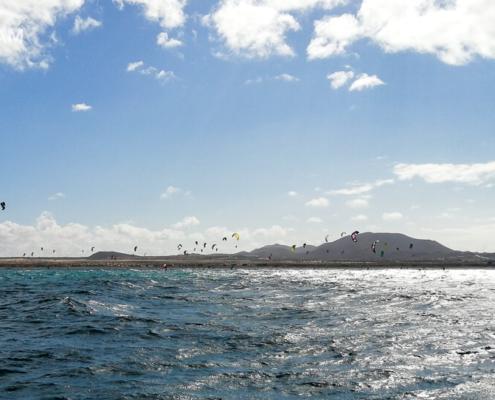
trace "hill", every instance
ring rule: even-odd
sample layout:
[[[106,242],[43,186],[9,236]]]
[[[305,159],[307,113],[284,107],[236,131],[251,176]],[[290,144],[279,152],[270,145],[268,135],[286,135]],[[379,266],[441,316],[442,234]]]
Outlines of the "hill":
[[[381,259],[388,260],[405,260],[413,258],[422,259],[456,259],[466,257],[475,257],[477,253],[462,252],[453,250],[433,240],[416,239],[399,233],[378,233],[368,232],[357,235],[357,242],[353,242],[348,235],[335,241],[317,246],[297,247],[295,253],[291,253],[291,247],[278,244],[266,246],[243,254],[251,258],[267,258],[271,255],[271,260],[336,260],[377,260]],[[375,253],[371,250],[372,242],[376,242]],[[486,258],[494,258],[489,253]]]

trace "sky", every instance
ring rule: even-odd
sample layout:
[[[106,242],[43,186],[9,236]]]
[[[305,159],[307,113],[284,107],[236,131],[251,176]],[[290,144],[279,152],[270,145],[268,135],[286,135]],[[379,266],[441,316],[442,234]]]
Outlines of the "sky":
[[[393,232],[436,241],[455,250],[495,252],[495,24],[495,2],[489,0],[21,0],[0,0],[0,200],[7,204],[0,214],[0,256],[78,256],[106,250],[149,255],[169,255],[195,252],[214,253],[210,245],[217,244],[218,252],[231,253],[277,243],[288,245],[319,244],[340,239],[342,232]]]

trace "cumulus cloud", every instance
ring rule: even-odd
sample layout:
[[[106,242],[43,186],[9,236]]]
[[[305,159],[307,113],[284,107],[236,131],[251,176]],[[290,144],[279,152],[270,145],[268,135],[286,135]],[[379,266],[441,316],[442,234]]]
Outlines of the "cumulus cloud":
[[[161,32],[157,37],[157,44],[167,49],[173,48],[176,47],[183,45],[183,44],[180,40],[173,38],[169,38],[167,33],[165,32]]]
[[[292,56],[296,53],[286,42],[286,34],[291,31],[299,31],[301,27],[293,13],[301,13],[316,8],[321,8],[329,10],[339,5],[347,3],[347,0],[223,0],[207,15],[203,18],[202,22],[216,31],[218,40],[222,42],[229,53],[235,55],[249,58],[260,57],[267,57],[273,55]]]
[[[295,82],[300,80],[300,79],[294,76],[285,73],[280,75],[279,75],[274,78],[277,80],[282,80],[288,82]]]
[[[182,228],[195,226],[200,224],[200,222],[196,217],[192,216],[188,217],[185,217],[183,220],[176,223],[172,225],[173,228],[180,229]]]
[[[165,199],[169,198],[173,195],[178,193],[182,190],[181,189],[171,186],[169,186],[164,193],[162,193],[160,197],[163,199]]]
[[[82,103],[78,104],[72,105],[72,112],[87,111],[91,110],[92,108],[93,107],[85,104],[85,103]]]
[[[37,218],[35,226],[24,226],[8,221],[0,224],[0,239],[2,246],[0,253],[5,256],[22,256],[25,252],[29,257],[33,251],[35,256],[43,255],[40,248],[56,250],[56,252],[51,251],[50,255],[59,256],[75,255],[79,257],[84,249],[90,250],[94,246],[100,249],[121,251],[130,253],[137,243],[144,243],[159,254],[164,254],[164,246],[168,240],[182,240],[185,236],[182,231],[170,230],[154,231],[144,228],[136,227],[126,223],[116,224],[109,228],[105,228],[98,226],[93,229],[77,223],[70,223],[63,226],[58,223],[50,212],[44,212]]]
[[[391,221],[392,220],[398,220],[403,218],[403,216],[401,213],[397,212],[390,212],[388,213],[386,212],[382,214],[382,219]]]
[[[485,183],[490,180],[495,179],[495,160],[494,162],[470,164],[399,164],[394,167],[393,172],[397,175],[400,180],[410,180],[417,176],[429,183],[435,183],[454,182],[478,185]]]
[[[306,201],[306,206],[319,207],[325,207],[329,205],[330,204],[328,200],[329,199],[323,198],[325,197],[321,197],[317,199],[313,199],[307,202]]]
[[[312,39],[307,48],[307,54],[309,59],[325,58],[346,53],[346,47],[364,35],[364,28],[360,22],[355,16],[349,14],[345,14],[340,16],[327,16],[320,20],[314,22],[314,34]]]
[[[47,51],[54,41],[54,35],[47,35],[47,31],[56,25],[57,21],[78,10],[83,6],[84,0],[30,0],[26,1],[0,1],[0,62],[6,63],[20,70],[31,67],[47,68],[52,59]]]
[[[289,190],[288,195],[293,197],[298,195],[298,193],[294,191],[290,191]]]
[[[348,189],[331,190],[326,192],[326,194],[335,195],[361,195],[369,192],[378,187],[382,186],[386,184],[393,184],[395,180],[391,179],[386,180],[378,180],[372,183],[365,184],[360,186],[356,186],[352,188]]]
[[[348,81],[354,77],[354,72],[350,71],[338,71],[331,74],[327,75],[327,77],[331,82],[331,86],[333,89],[337,89],[345,85]]]
[[[79,15],[75,17],[74,26],[71,32],[74,34],[78,34],[84,31],[90,30],[93,28],[101,26],[102,24],[101,22],[89,17],[83,20]]]
[[[141,5],[143,8],[145,17],[149,20],[158,22],[161,27],[165,29],[172,29],[181,27],[185,24],[186,16],[183,9],[187,3],[187,0],[112,0],[120,7],[118,8],[123,9],[125,3],[136,5]]]
[[[315,22],[314,35],[307,49],[308,58],[324,58],[346,53],[351,44],[360,39],[366,38],[377,44],[385,51],[391,53],[411,50],[420,53],[433,54],[445,63],[453,65],[464,65],[477,56],[491,59],[495,58],[495,27],[493,23],[495,16],[495,3],[484,0],[467,0],[445,1],[415,0],[392,2],[385,0],[366,0],[361,3],[356,15],[348,14],[337,16],[328,16]]]
[[[379,79],[376,75],[370,76],[365,73],[358,75],[356,80],[350,85],[349,90],[349,91],[353,91],[356,90],[360,91],[367,88],[371,88],[379,85],[383,85],[384,83],[383,81]]]
[[[263,57],[274,55],[292,56],[295,54],[292,48],[284,42],[287,31],[296,31],[302,28],[292,15],[280,11],[266,2],[257,2],[253,0],[223,0],[212,14],[206,15],[203,19],[204,24],[216,30],[219,40],[223,42],[231,54],[248,58]]]

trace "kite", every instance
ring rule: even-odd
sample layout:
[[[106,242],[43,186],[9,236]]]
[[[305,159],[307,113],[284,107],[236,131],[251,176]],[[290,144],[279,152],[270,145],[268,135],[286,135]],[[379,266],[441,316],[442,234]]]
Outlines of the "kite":
[[[384,249],[388,249],[388,243],[384,243],[383,246]]]
[[[293,245],[291,249],[292,252],[295,252],[296,246],[297,245]]]
[[[351,238],[353,242],[357,242],[357,234],[359,234],[359,231],[355,231],[351,234]]]
[[[135,246],[134,248],[134,252],[136,252],[136,251],[138,247],[139,246]]]
[[[239,236],[238,233],[235,233],[231,236],[234,237],[238,240],[239,240]]]
[[[325,238],[325,242],[328,242],[328,237],[331,235],[326,235]]]
[[[92,247],[91,248],[92,253],[93,251],[95,247],[94,246]]]
[[[304,249],[306,247],[306,243],[304,243],[303,246]]]
[[[226,241],[227,241],[227,237],[225,237],[221,240]]]
[[[2,210],[5,210],[6,206],[6,203],[5,202],[1,202],[0,205],[2,208]]]
[[[383,257],[384,255],[384,251],[381,251],[380,256]]]
[[[409,247],[409,249],[412,249],[413,248],[413,244],[410,244]]]
[[[217,244],[213,244],[212,247],[212,251],[216,245]]]
[[[376,245],[376,241],[374,241],[371,246],[371,249],[373,253],[376,253],[376,248],[375,250]]]

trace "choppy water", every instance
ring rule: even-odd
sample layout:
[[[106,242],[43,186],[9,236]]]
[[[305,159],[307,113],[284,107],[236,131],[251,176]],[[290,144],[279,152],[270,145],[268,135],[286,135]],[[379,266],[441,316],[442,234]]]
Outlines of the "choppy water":
[[[0,271],[0,398],[32,399],[285,399],[308,398],[371,399],[491,399],[495,390],[495,270],[437,270],[232,270],[115,271],[87,270]]]

